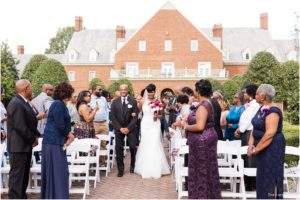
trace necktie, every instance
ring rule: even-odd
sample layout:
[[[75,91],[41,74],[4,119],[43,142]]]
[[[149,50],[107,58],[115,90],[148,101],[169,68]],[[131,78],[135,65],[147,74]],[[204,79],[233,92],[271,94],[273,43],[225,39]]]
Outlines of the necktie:
[[[123,103],[122,103],[124,107],[125,105],[125,98],[123,98]]]

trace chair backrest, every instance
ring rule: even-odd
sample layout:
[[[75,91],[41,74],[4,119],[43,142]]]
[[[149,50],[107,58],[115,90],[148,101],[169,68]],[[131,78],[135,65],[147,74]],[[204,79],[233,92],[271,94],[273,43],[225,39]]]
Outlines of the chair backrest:
[[[88,153],[88,155],[91,154],[89,153],[91,149],[91,145],[89,141],[85,142],[79,139],[75,139],[67,148],[67,152],[71,153],[73,152],[77,152]]]
[[[189,152],[189,146],[187,145],[183,145],[185,146],[181,146],[178,151],[178,154],[181,155],[188,154]]]
[[[34,147],[33,146],[32,152],[38,152],[42,151],[42,144],[43,140],[44,139],[40,138],[38,140],[38,145]]]
[[[228,145],[226,141],[220,141],[219,139],[217,146],[217,153],[220,154],[228,154],[240,156],[240,147],[229,145]]]
[[[226,140],[227,145],[238,147],[241,147],[241,140],[234,140],[232,141]]]
[[[290,146],[286,146],[285,149],[285,154],[291,155],[300,156],[300,146],[298,147]]]
[[[102,141],[106,141],[110,142],[110,135],[106,135],[100,134],[95,136],[97,137],[97,138]]]

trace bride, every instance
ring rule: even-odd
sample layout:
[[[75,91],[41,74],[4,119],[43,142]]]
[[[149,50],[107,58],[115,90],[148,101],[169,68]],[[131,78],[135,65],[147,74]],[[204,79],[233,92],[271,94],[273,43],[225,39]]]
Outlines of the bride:
[[[169,174],[170,172],[169,166],[165,155],[161,138],[162,137],[161,130],[161,125],[160,120],[154,121],[153,117],[154,115],[151,109],[149,104],[154,98],[156,87],[154,84],[149,84],[145,89],[143,100],[141,103],[142,106],[143,116],[141,123],[141,139],[138,150],[137,149],[135,168],[135,173],[140,174],[144,178],[159,178],[163,175]]]

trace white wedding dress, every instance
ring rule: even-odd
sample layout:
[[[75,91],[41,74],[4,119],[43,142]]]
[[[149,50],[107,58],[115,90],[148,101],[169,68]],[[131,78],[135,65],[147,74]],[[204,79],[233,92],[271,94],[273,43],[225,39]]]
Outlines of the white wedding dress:
[[[141,140],[136,154],[135,173],[136,173],[142,176],[142,178],[159,178],[163,175],[170,174],[170,169],[164,152],[163,145],[161,141],[161,124],[159,119],[156,121],[153,120],[153,113],[150,108],[148,101],[146,101],[142,107],[143,113],[143,117],[141,123]]]

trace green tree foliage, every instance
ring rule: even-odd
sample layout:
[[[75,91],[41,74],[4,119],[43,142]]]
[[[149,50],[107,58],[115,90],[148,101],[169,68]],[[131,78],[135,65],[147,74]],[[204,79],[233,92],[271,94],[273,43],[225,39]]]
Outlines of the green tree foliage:
[[[34,55],[26,65],[21,77],[22,79],[26,79],[32,82],[33,78],[35,75],[36,70],[39,68],[42,63],[48,59],[45,55],[39,54],[38,55]]]
[[[273,100],[278,102],[283,101],[284,97],[284,92],[282,88],[282,84],[281,84],[283,80],[282,72],[282,68],[280,64],[272,54],[268,52],[258,52],[251,61],[247,70],[243,76],[243,81],[242,85],[244,86],[249,83],[253,83],[259,85],[264,83],[273,85],[277,92],[276,98]]]
[[[50,47],[45,50],[45,54],[64,54],[65,50],[66,50],[74,32],[74,27],[67,27],[63,28],[59,28],[56,34],[56,36],[50,39],[49,44]]]
[[[228,99],[232,104],[233,98],[233,97],[236,93],[237,92],[242,90],[242,76],[237,75],[230,79],[224,82],[223,86],[223,90],[224,98]]]
[[[1,85],[5,90],[6,95],[5,96],[4,101],[7,102],[15,95],[15,84],[19,77],[18,76],[18,71],[16,67],[16,66],[18,63],[18,61],[14,58],[10,49],[7,43],[2,42],[1,46],[0,44],[1,54]]]
[[[299,63],[298,63],[294,61],[288,61],[282,65],[283,77],[284,77],[283,82],[281,82],[282,87],[282,91],[286,92],[285,93],[284,95],[287,106],[287,116],[289,121],[293,124],[299,124]]]
[[[214,79],[210,78],[206,79],[209,80],[212,85],[213,92],[214,91],[218,91],[222,93],[223,93],[223,88],[222,84],[218,81]]]
[[[94,84],[95,85],[96,84],[101,86],[103,88],[101,89],[106,89],[104,82],[100,79],[98,78],[94,78],[90,81],[89,86],[89,90],[91,90]]]
[[[133,87],[131,81],[125,78],[120,78],[122,79],[118,79],[118,80],[113,82],[109,87],[108,90],[110,94],[114,94],[115,92],[119,90],[119,86],[122,84],[127,84],[129,88],[130,96],[134,96],[134,92]]]
[[[47,83],[51,84],[55,86],[62,82],[68,82],[68,78],[63,65],[58,61],[54,59],[49,59],[41,64],[41,65],[37,70],[32,82],[33,87],[35,94],[36,95],[37,95],[41,92],[41,88],[43,84]]]

